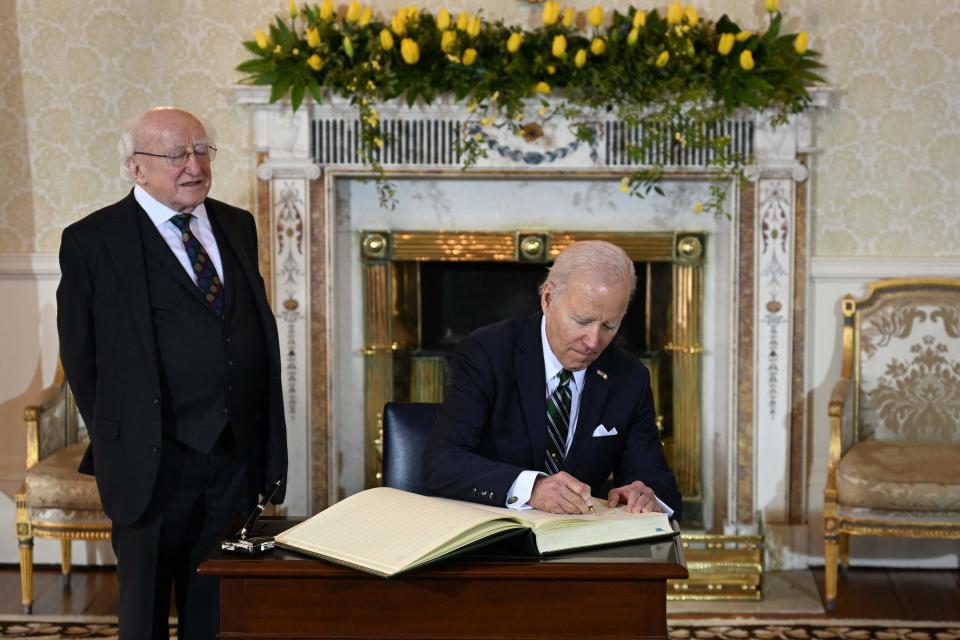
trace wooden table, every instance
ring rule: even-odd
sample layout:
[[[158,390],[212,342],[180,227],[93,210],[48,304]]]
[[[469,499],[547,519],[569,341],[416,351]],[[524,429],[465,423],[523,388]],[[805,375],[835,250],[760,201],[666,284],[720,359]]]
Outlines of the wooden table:
[[[494,547],[386,579],[278,549],[256,558],[219,553],[200,565],[200,574],[219,576],[221,585],[221,638],[270,639],[422,638],[505,639],[557,638],[562,639],[666,638],[666,579],[687,578],[678,536],[667,541],[611,547],[544,559],[505,556]],[[277,522],[265,525],[281,530],[294,522]]]

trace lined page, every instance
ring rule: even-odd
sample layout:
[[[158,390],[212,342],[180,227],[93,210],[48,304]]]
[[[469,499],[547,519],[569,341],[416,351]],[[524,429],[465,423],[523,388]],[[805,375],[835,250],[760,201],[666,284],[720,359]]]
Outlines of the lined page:
[[[390,575],[439,554],[430,553],[441,548],[445,552],[461,546],[448,544],[452,540],[463,538],[464,544],[484,538],[491,532],[524,526],[511,514],[507,514],[506,523],[497,521],[499,517],[468,503],[440,498],[423,496],[380,486],[355,494],[277,536],[277,543],[384,575]]]

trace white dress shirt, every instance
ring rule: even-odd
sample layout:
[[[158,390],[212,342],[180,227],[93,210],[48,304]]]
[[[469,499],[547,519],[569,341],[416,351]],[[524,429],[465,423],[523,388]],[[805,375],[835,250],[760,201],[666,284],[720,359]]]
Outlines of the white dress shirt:
[[[134,188],[134,197],[147,214],[191,279],[196,285],[197,277],[182,240],[182,232],[170,219],[180,213],[159,202],[137,184]],[[202,202],[191,212],[193,217],[190,221],[190,229],[200,242],[213,263],[220,280],[224,283],[224,276],[221,258],[209,217]]]

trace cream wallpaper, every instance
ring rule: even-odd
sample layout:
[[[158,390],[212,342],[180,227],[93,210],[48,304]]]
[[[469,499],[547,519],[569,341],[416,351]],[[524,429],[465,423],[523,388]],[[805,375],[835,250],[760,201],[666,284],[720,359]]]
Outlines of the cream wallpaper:
[[[230,86],[239,78],[233,67],[246,56],[239,43],[276,13],[287,10],[282,0],[0,0],[0,54],[8,71],[0,77],[0,151],[4,156],[0,180],[0,252],[56,252],[62,226],[119,198],[130,188],[120,176],[115,146],[118,123],[154,104],[175,104],[202,115],[217,126],[221,150],[216,162],[213,196],[247,208],[253,207],[254,184],[248,113],[233,103]],[[831,108],[819,118],[816,137],[821,150],[814,171],[814,256],[960,256],[960,87],[960,0],[917,0],[908,6],[891,0],[781,0],[791,29],[809,29],[812,47],[822,50],[835,94]],[[487,2],[448,2],[452,10],[484,8],[485,13],[532,25],[540,9],[522,0],[494,0]],[[744,26],[756,26],[763,17],[761,0],[710,0],[696,5],[711,19],[727,12]],[[408,2],[374,3],[383,12]],[[646,8],[667,4],[638,0]],[[430,0],[420,4],[439,8],[441,2]],[[624,8],[626,2],[604,3]]]

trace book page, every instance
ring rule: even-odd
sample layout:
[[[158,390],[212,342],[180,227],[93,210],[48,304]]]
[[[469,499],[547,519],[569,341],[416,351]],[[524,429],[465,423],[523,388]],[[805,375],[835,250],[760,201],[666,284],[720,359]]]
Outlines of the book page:
[[[337,503],[276,537],[277,543],[384,575],[391,575],[503,530],[525,526],[512,514],[502,516],[479,509],[471,503],[419,495],[384,487],[379,487],[361,492]]]
[[[543,553],[636,540],[672,534],[673,530],[666,515],[662,513],[646,513],[640,514],[628,513],[624,507],[609,508],[605,500],[594,498],[594,505],[598,514],[555,514],[533,509],[519,511],[481,505],[476,507],[495,513],[511,512],[534,531],[538,549]]]

